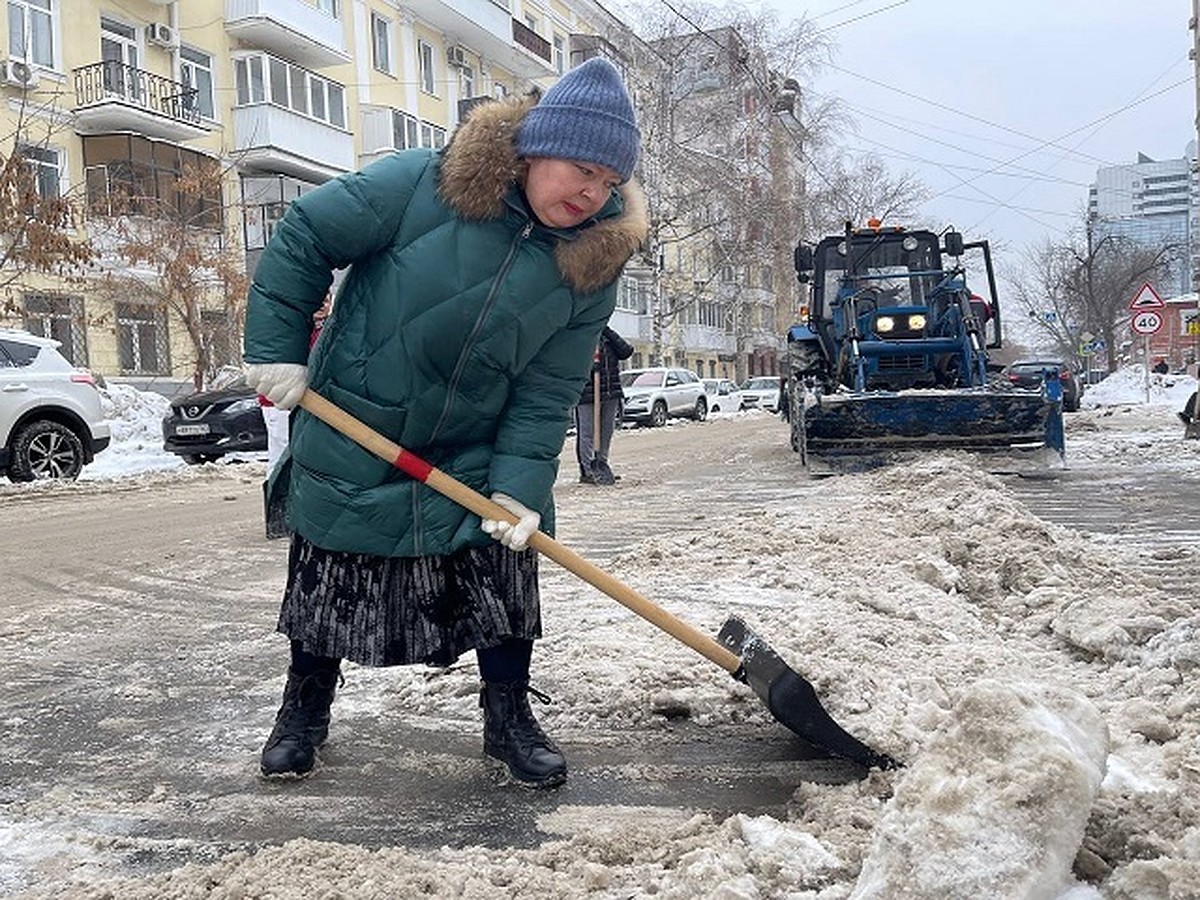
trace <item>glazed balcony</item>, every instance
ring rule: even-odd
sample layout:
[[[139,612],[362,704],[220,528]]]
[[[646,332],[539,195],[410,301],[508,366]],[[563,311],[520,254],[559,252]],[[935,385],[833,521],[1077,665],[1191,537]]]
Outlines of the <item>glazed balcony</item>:
[[[354,138],[350,132],[286,108],[264,102],[234,108],[234,148],[241,167],[258,171],[284,173],[310,182],[319,183],[355,168]]]

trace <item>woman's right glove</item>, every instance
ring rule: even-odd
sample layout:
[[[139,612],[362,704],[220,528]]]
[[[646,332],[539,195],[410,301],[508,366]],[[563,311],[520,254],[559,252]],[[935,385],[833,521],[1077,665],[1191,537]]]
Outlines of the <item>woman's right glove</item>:
[[[266,397],[276,407],[285,410],[290,410],[298,404],[307,387],[307,366],[301,364],[281,363],[248,364],[245,377],[248,385],[258,393]]]
[[[490,499],[518,518],[518,522],[512,523],[507,521],[483,518],[481,522],[482,530],[513,551],[524,551],[529,539],[539,530],[541,521],[540,514],[528,508],[513,498],[501,492],[494,492]]]

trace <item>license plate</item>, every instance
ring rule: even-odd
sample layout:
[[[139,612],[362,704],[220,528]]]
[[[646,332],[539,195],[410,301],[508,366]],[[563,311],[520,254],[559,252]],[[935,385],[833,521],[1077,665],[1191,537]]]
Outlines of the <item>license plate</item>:
[[[176,426],[176,434],[180,436],[196,436],[209,434],[209,426],[206,424],[183,424]]]

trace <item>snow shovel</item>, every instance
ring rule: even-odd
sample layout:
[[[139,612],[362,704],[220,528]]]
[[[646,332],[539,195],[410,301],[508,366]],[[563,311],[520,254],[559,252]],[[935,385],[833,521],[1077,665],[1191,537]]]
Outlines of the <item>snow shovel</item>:
[[[539,530],[530,538],[529,545],[682,643],[689,646],[753,689],[780,723],[817,748],[869,767],[896,768],[901,764],[888,756],[874,751],[836,724],[821,704],[812,685],[784,663],[776,653],[737,618],[728,619],[719,635],[720,643],[681,620]],[[401,447],[310,389],[305,391],[299,406],[395,467],[481,517],[516,522],[514,514]]]

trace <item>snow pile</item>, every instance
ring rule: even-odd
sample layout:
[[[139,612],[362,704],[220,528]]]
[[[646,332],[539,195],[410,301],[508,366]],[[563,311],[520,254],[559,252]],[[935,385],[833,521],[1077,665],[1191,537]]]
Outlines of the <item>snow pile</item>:
[[[1005,484],[956,454],[934,454],[907,465],[822,481],[819,488],[706,520],[704,529],[654,529],[606,567],[621,580],[709,634],[730,614],[739,615],[814,686],[834,719],[875,748],[907,761],[909,767],[847,784],[803,784],[781,817],[734,815],[722,821],[676,809],[559,806],[537,822],[550,839],[533,848],[444,847],[432,853],[297,840],[145,877],[81,881],[26,898],[298,898],[312,897],[601,898],[848,900],[963,898],[1162,900],[1200,896],[1200,622],[1194,604],[1172,599],[1114,546],[1041,520]],[[549,565],[542,571],[547,640],[540,642],[534,668],[559,702],[537,713],[551,735],[595,745],[621,739],[618,727],[667,728],[668,712],[716,728],[775,728],[766,707],[726,673],[579,583]],[[404,714],[437,731],[476,727],[474,671],[464,666],[388,673],[349,667],[334,719],[352,735],[356,718]],[[1120,380],[1091,395],[1094,409],[1068,418],[1068,455],[1085,467],[1118,458],[1139,465],[1171,457],[1194,467],[1197,450],[1179,441],[1171,402],[1140,409]],[[640,496],[624,481],[620,507],[579,511],[563,501],[562,530],[586,515],[614,529],[638,522]],[[705,516],[702,492],[675,497],[680,519]]]
[[[169,413],[170,402],[158,393],[140,391],[129,385],[110,382],[100,391],[102,411],[110,427],[111,445],[96,456],[93,462],[84,468],[80,478],[84,480],[106,479],[149,471],[176,469],[185,465],[179,456],[163,451],[162,419]]]
[[[950,725],[932,740],[897,784],[896,793],[878,822],[871,852],[864,864],[851,900],[943,900],[952,886],[956,896],[1020,900],[1057,897],[1072,879],[1071,868],[1084,834],[1087,816],[1102,779],[1107,751],[1107,728],[1095,707],[1079,695],[987,681],[968,687],[953,711]]]
[[[1167,406],[1177,410],[1182,408],[1187,399],[1197,388],[1197,379],[1188,375],[1166,375],[1150,374],[1148,383],[1145,367],[1141,365],[1133,365],[1118,370],[1096,384],[1086,386],[1081,402],[1084,408],[1090,407],[1148,403],[1155,406]]]

